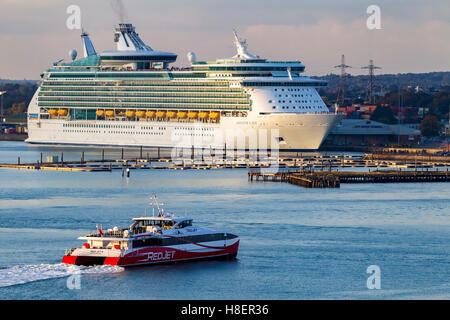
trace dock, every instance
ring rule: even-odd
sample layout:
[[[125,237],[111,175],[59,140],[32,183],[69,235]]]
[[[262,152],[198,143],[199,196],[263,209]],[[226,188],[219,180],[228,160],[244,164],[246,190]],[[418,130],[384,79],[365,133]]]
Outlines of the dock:
[[[327,172],[323,171],[292,171],[273,173],[263,173],[257,170],[249,170],[248,175],[249,181],[263,181],[284,182],[308,188],[339,188],[341,183],[391,183],[424,182],[450,182],[450,172],[448,170],[422,171],[411,171],[389,170],[363,172],[331,171]]]
[[[23,163],[19,154],[16,163],[0,163],[0,168],[12,168],[26,170],[41,170],[87,172],[109,172],[115,170],[147,169],[168,170],[203,170],[226,169],[250,169],[270,168],[277,172],[281,170],[327,172],[348,168],[362,168],[374,170],[389,169],[413,169],[418,172],[426,169],[443,168],[450,167],[450,156],[439,157],[411,155],[407,157],[397,157],[370,154],[356,155],[289,152],[281,152],[273,156],[269,153],[260,153],[252,151],[220,150],[221,154],[216,154],[210,150],[193,148],[180,156],[175,148],[176,159],[172,159],[172,150],[150,149],[144,150],[142,147],[138,149],[113,149],[107,157],[104,149],[94,153],[80,152],[79,160],[75,160],[72,151],[70,160],[64,159],[64,153],[45,155],[41,152],[40,158],[35,161]],[[325,185],[338,185],[338,183],[330,180],[323,181],[323,177],[312,176],[304,179],[310,179],[304,184]]]

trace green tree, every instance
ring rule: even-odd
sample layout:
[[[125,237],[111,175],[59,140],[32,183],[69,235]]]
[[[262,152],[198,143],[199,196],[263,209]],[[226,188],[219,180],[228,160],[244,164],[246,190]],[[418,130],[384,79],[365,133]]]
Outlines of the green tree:
[[[378,106],[373,113],[370,118],[370,120],[381,122],[387,124],[395,124],[397,121],[390,107],[384,107]]]
[[[441,124],[438,118],[434,115],[427,115],[422,121],[419,127],[419,128],[422,132],[422,135],[426,137],[438,136],[440,132]]]

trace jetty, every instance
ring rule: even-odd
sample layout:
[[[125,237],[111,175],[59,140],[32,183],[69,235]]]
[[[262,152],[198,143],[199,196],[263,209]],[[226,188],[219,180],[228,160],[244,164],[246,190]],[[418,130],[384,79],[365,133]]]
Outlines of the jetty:
[[[272,173],[265,173],[258,170],[249,170],[248,175],[249,181],[261,181],[284,182],[308,188],[339,188],[341,183],[395,183],[418,182],[450,182],[450,172],[447,170],[422,171],[380,170],[365,172],[337,171],[291,171]]]
[[[71,171],[78,172],[96,172],[133,169],[203,170],[222,169],[248,169],[271,168],[278,171],[285,170],[306,172],[310,170],[328,172],[333,170],[351,168],[362,168],[375,170],[390,169],[413,169],[420,172],[425,169],[444,168],[450,167],[450,156],[444,156],[440,157],[411,155],[407,156],[397,157],[373,154],[357,155],[316,153],[284,152],[273,154],[266,152],[231,150],[227,149],[217,150],[188,148],[183,150],[158,148],[145,148],[141,147],[137,149],[133,148],[128,149],[120,148],[108,150],[108,156],[104,149],[98,150],[86,149],[80,152],[78,157],[70,150],[69,155],[70,159],[65,159],[64,151],[56,155],[56,151],[49,154],[40,153],[40,159],[30,162],[22,162],[19,154],[15,163],[0,163],[0,168],[9,168],[33,170]],[[315,176],[307,178],[315,181],[310,183],[320,185],[325,184],[338,185],[332,181],[320,182],[323,178],[322,176],[317,182]]]

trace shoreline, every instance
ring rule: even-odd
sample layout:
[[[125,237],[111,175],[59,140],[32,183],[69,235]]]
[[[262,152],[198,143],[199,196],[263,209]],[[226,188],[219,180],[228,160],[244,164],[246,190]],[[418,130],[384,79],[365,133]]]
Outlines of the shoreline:
[[[26,134],[11,133],[11,134],[0,133],[0,141],[25,141],[28,137],[28,135]]]

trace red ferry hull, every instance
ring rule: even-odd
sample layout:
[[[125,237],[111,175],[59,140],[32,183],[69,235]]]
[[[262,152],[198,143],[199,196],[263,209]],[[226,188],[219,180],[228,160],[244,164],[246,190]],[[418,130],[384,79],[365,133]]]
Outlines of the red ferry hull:
[[[235,258],[238,252],[239,240],[232,245],[222,248],[211,247],[211,250],[207,251],[186,251],[169,247],[146,248],[137,250],[127,254],[122,257],[79,256],[63,256],[62,263],[77,265],[115,265],[124,267],[151,264],[155,264],[179,262],[194,260],[206,259]]]

